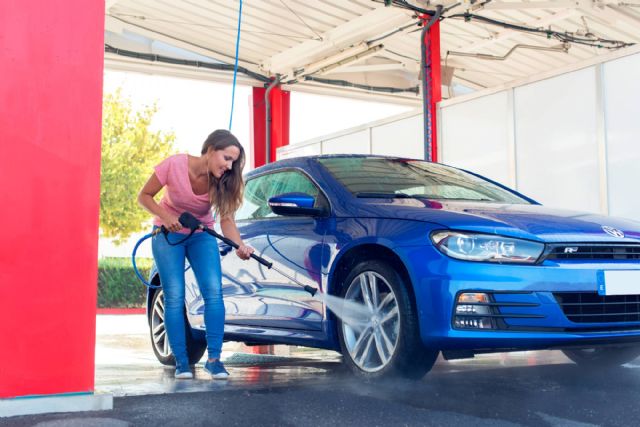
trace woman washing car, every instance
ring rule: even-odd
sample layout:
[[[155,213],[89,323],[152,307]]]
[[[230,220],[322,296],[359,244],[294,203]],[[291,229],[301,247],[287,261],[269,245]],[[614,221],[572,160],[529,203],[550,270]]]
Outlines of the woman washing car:
[[[223,340],[225,311],[222,297],[220,257],[216,239],[207,233],[197,232],[187,238],[190,231],[183,228],[178,219],[182,212],[190,212],[207,227],[212,228],[214,223],[214,212],[220,219],[220,226],[224,235],[238,244],[237,255],[244,260],[249,258],[254,249],[243,244],[234,219],[235,212],[241,204],[244,187],[242,172],[245,161],[244,151],[236,137],[226,130],[216,130],[208,136],[204,143],[199,157],[183,154],[170,156],[159,164],[138,195],[138,202],[154,216],[154,229],[164,226],[168,233],[157,233],[152,240],[153,255],[160,276],[165,300],[165,324],[169,343],[176,360],[175,377],[181,379],[193,378],[187,355],[184,314],[185,287],[184,274],[185,258],[190,262],[204,301],[208,358],[203,369],[214,378],[227,378],[229,374],[219,359]],[[165,186],[166,193],[158,204],[153,197]]]

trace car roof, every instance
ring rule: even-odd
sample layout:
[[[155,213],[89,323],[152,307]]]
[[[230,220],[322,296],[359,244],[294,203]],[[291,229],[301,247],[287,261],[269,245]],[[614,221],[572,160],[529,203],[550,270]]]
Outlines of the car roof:
[[[414,159],[394,156],[390,156],[371,154],[324,154],[322,155],[314,155],[295,157],[279,160],[269,164],[254,169],[246,174],[246,178],[268,171],[285,167],[301,167],[308,164],[309,161],[315,161],[320,159],[341,158],[382,158],[396,160],[406,160],[425,161],[422,159]]]

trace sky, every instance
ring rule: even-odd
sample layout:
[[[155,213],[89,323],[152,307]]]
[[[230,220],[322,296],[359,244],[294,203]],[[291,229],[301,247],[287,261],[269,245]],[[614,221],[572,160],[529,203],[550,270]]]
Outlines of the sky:
[[[104,93],[110,93],[121,87],[124,96],[130,98],[134,109],[141,109],[156,102],[158,107],[152,126],[153,130],[173,131],[176,135],[176,144],[178,151],[199,155],[202,143],[210,132],[218,128],[228,129],[230,116],[232,92],[232,85],[156,75],[104,70]],[[290,145],[341,130],[409,111],[412,107],[391,104],[309,94],[292,91],[291,95],[290,128]],[[251,165],[250,130],[250,97],[252,90],[247,86],[236,86],[232,131],[244,146],[249,158],[246,165]]]

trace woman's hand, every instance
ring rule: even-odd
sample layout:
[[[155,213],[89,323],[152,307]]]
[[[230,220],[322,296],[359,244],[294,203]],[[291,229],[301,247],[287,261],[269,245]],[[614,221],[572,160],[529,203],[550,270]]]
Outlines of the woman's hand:
[[[254,248],[251,247],[243,244],[240,244],[236,251],[237,256],[244,260],[248,260],[249,259],[251,254],[254,252]]]
[[[233,216],[229,217],[225,217],[221,218],[220,222],[220,226],[224,236],[230,239],[234,242],[238,243],[238,248],[236,249],[236,253],[239,258],[246,260],[250,258],[250,256],[254,251],[253,247],[248,246],[243,243],[239,232],[236,225]]]
[[[163,217],[162,216],[162,220],[163,224],[168,231],[173,232],[179,232],[183,227],[179,221],[179,218],[175,216],[171,215],[167,215]]]

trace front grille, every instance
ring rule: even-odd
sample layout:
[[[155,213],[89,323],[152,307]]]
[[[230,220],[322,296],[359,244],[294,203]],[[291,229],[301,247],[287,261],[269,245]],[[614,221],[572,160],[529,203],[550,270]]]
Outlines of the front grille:
[[[561,293],[553,293],[556,300],[569,320],[576,323],[610,323],[633,322],[640,322],[640,295],[623,295],[603,296],[593,292],[565,292]]]
[[[590,244],[578,243],[576,244],[558,244],[548,245],[545,258],[546,259],[596,260],[633,260],[640,259],[640,245],[636,244]]]

